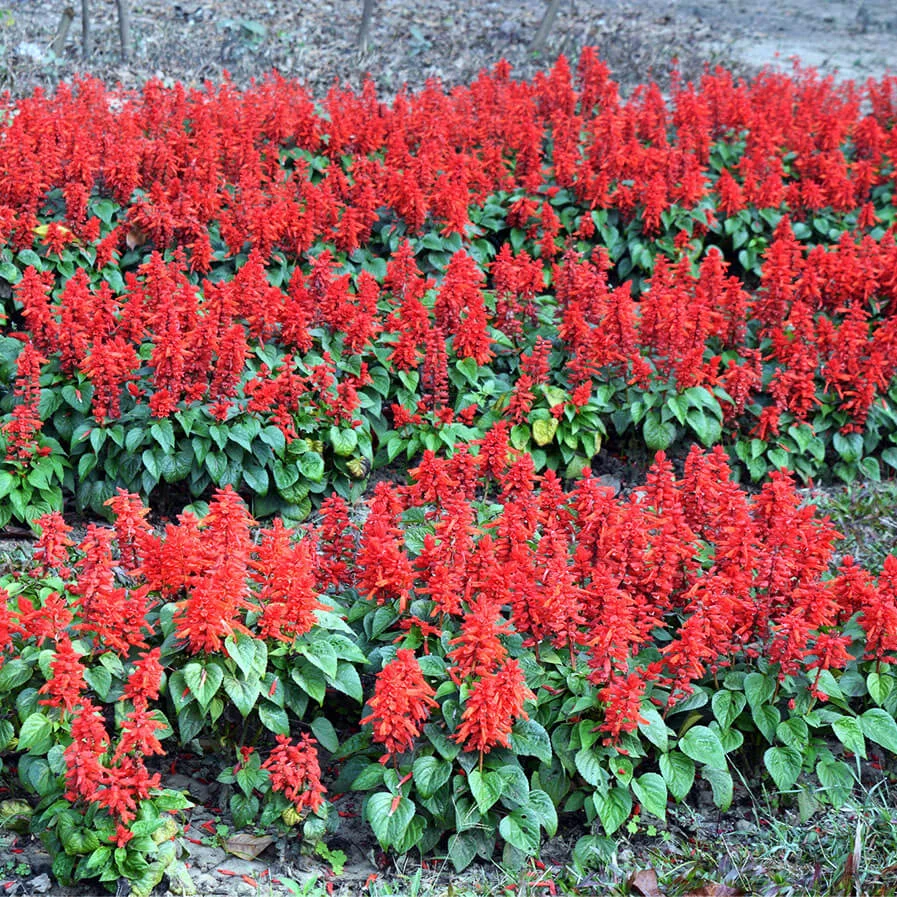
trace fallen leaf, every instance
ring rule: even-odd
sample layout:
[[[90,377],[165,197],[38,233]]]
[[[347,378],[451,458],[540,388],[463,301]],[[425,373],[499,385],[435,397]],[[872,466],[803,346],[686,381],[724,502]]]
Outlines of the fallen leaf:
[[[128,231],[125,238],[126,245],[132,250],[144,245],[147,242],[148,238],[147,234],[140,228],[135,226]]]
[[[270,836],[256,836],[248,834],[235,834],[225,841],[224,846],[225,850],[241,859],[252,860],[259,856],[275,840]]]
[[[632,874],[630,878],[629,883],[632,889],[643,897],[663,897],[663,893],[659,890],[657,875],[653,869],[639,871]]]
[[[702,886],[700,889],[689,892],[682,897],[742,897],[743,893],[740,889],[732,887],[728,885],[717,883],[711,883]]]

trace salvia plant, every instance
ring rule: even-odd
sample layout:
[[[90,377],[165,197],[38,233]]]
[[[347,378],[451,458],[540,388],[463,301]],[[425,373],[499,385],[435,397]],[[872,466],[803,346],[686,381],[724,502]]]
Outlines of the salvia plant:
[[[574,478],[601,450],[647,460],[660,448],[683,455],[690,444],[724,445],[739,477],[758,481],[783,466],[802,478],[878,478],[897,467],[895,398],[894,78],[839,86],[810,72],[766,73],[746,84],[717,69],[696,85],[676,83],[668,102],[652,84],[623,102],[604,65],[587,49],[573,73],[565,60],[531,82],[517,82],[503,63],[468,87],[447,94],[434,84],[384,105],[370,83],[358,94],[335,87],[318,107],[298,84],[273,76],[241,93],[230,84],[190,91],[149,82],[141,92],[111,92],[91,79],[6,105],[0,144],[0,311],[7,325],[0,349],[3,520],[31,521],[69,498],[97,515],[120,487],[175,510],[230,484],[252,500],[252,513],[299,522],[332,490],[357,499],[371,469],[476,441],[499,420],[510,425],[515,448],[530,450],[538,466]]]
[[[663,95],[650,84],[624,102],[597,55],[585,49],[574,72],[564,59],[529,83],[513,79],[506,63],[448,95],[437,83],[383,105],[369,83],[358,94],[336,86],[318,106],[300,85],[274,75],[250,87],[109,89],[89,78],[4,105],[0,136],[0,524],[29,523],[38,535],[33,558],[0,576],[0,778],[29,808],[29,826],[50,851],[59,882],[128,880],[137,897],[184,870],[178,841],[189,800],[165,786],[163,759],[181,747],[217,755],[234,825],[278,827],[321,847],[339,823],[334,794],[363,795],[363,816],[384,851],[439,853],[461,870],[478,858],[520,867],[567,814],[589,825],[574,858],[601,851],[634,814],[660,818],[700,787],[724,810],[750,768],[806,811],[847,801],[866,761],[897,752],[897,558],[887,557],[877,577],[835,551],[839,533],[797,497],[796,483],[814,478],[878,479],[897,467],[897,244],[894,230],[897,79],[839,85],[802,70],[737,82],[721,69]],[[608,456],[642,464],[644,480],[618,496],[595,475]],[[387,466],[410,477],[385,477],[369,490],[369,474]],[[82,515],[77,539],[63,509]]]
[[[489,438],[444,460],[427,451],[407,486],[378,484],[362,520],[335,493],[322,504],[319,522],[295,532],[278,521],[258,528],[231,487],[215,494],[203,519],[187,512],[157,533],[138,497],[123,492],[112,499],[113,528],[91,524],[78,544],[58,513],[45,516],[32,565],[3,579],[0,608],[0,741],[16,772],[15,785],[37,803],[32,824],[54,855],[54,872],[63,881],[128,877],[146,893],[178,859],[171,812],[187,805],[182,795],[166,791],[152,760],[184,745],[233,753],[219,781],[233,785],[229,810],[237,825],[287,825],[315,842],[337,826],[326,790],[365,792],[364,815],[384,849],[445,851],[458,869],[499,850],[510,866],[538,853],[541,837],[555,833],[560,812],[579,812],[602,827],[581,849],[615,833],[636,808],[663,819],[669,800],[684,801],[698,781],[707,783],[721,809],[733,800],[733,772],[759,762],[775,787],[839,806],[855,784],[854,758],[897,749],[897,690],[890,668],[897,642],[897,559],[890,555],[876,580],[848,557],[830,571],[836,531],[799,500],[791,477],[777,472],[754,497],[732,482],[724,450],[690,452],[681,479],[661,452],[640,489],[623,499],[588,475],[567,492],[555,473],[536,474],[531,455],[511,450],[506,439]],[[322,783],[323,756],[340,766],[336,782]]]

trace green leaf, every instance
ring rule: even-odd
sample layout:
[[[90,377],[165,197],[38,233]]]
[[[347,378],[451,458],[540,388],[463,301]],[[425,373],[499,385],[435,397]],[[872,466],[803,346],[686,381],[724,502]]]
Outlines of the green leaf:
[[[425,725],[423,730],[429,741],[444,759],[451,761],[457,757],[461,750],[460,745],[452,739],[448,738],[445,734],[439,727],[432,723],[429,723]]]
[[[550,796],[544,791],[540,789],[533,789],[529,794],[529,799],[527,803],[528,814],[536,819],[549,837],[554,837],[557,831],[558,822],[557,809]]]
[[[96,877],[112,862],[112,848],[107,846],[98,846],[79,866],[79,872],[83,872],[83,877]]]
[[[41,712],[36,712],[27,717],[22,724],[18,739],[18,750],[23,751],[28,751],[36,755],[46,754],[53,745],[53,722]]]
[[[676,426],[670,421],[663,421],[659,412],[655,409],[650,409],[645,418],[643,425],[643,434],[647,447],[654,452],[668,449],[676,438]]]
[[[0,753],[6,750],[13,740],[15,733],[15,729],[10,721],[5,719],[0,721]]]
[[[477,833],[473,831],[463,831],[450,836],[448,843],[448,855],[455,869],[459,873],[468,867],[477,856],[480,840]]]
[[[84,673],[84,678],[88,685],[94,690],[101,701],[105,701],[108,695],[112,682],[112,678],[111,673],[104,667],[99,665],[88,668]]]
[[[254,419],[250,419],[234,423],[229,426],[228,435],[228,440],[239,446],[247,452],[253,452],[253,440],[259,429],[258,421]]]
[[[415,759],[412,769],[415,786],[419,795],[424,798],[432,797],[449,779],[452,773],[452,766],[451,762],[432,756],[426,756]]]
[[[807,724],[804,720],[798,717],[791,717],[778,725],[776,729],[776,736],[786,745],[796,750],[802,754],[809,742],[809,732]]]
[[[885,748],[893,754],[897,754],[897,723],[889,713],[879,708],[873,708],[863,713],[859,718],[860,728],[867,738]]]
[[[819,761],[816,766],[816,774],[821,784],[827,793],[827,798],[833,806],[839,807],[847,800],[853,788],[855,780],[850,767],[845,762],[832,759]]]
[[[632,791],[640,802],[645,810],[661,820],[665,819],[668,790],[665,782],[661,775],[652,772],[648,772],[634,779],[631,783]]]
[[[689,406],[688,399],[683,395],[675,394],[668,397],[665,404],[671,410],[678,421],[683,426],[686,422],[686,416]]]
[[[715,693],[709,705],[713,708],[713,714],[722,729],[728,729],[735,722],[747,702],[744,692],[736,691],[731,691],[727,689]]]
[[[695,765],[691,759],[678,751],[661,754],[658,762],[661,773],[670,793],[677,802],[683,800],[690,790],[693,784],[695,776]]]
[[[510,442],[513,447],[520,451],[524,451],[529,444],[530,436],[530,429],[528,425],[523,424],[519,424],[512,427],[510,434]]]
[[[890,447],[882,451],[881,457],[883,461],[891,467],[897,468],[897,447]]]
[[[269,446],[276,454],[280,454],[284,450],[286,443],[286,439],[280,428],[276,426],[270,425],[261,429],[259,436],[262,442]]]
[[[781,717],[780,711],[775,707],[768,704],[762,704],[752,709],[752,718],[759,731],[761,732],[768,742],[773,743],[776,733]]]
[[[311,729],[315,737],[324,749],[332,753],[336,753],[339,749],[339,739],[335,729],[330,721],[325,716],[319,716],[314,719],[311,724]]]
[[[831,698],[844,701],[845,696],[831,670],[824,669],[819,672],[816,686],[819,691]]]
[[[866,681],[867,688],[870,695],[877,705],[883,705],[893,690],[895,680],[893,676],[882,673],[872,672],[868,674]]]
[[[0,471],[0,499],[4,498],[10,494],[14,487],[16,480],[12,473],[5,471]]]
[[[711,702],[712,710],[721,728],[728,729],[743,710],[747,701],[745,693],[727,690],[721,690],[714,694]]]
[[[846,749],[862,758],[866,759],[865,741],[860,723],[855,718],[844,716],[832,722],[832,729],[839,740]]]
[[[327,682],[322,671],[303,660],[303,662],[291,667],[290,673],[295,683],[313,700],[318,704],[322,704],[326,693]]]
[[[255,639],[242,633],[237,633],[236,637],[230,636],[226,638],[224,644],[226,653],[236,664],[246,678],[250,677],[255,656]]]
[[[686,417],[688,424],[698,437],[703,445],[709,447],[717,443],[721,436],[722,429],[720,421],[715,417],[701,409],[691,406],[688,410]]]
[[[645,702],[640,709],[641,720],[638,725],[639,731],[656,747],[663,752],[668,751],[669,739],[668,727],[655,707]]]
[[[777,788],[782,792],[789,790],[796,782],[801,772],[803,759],[801,752],[791,747],[776,746],[768,749],[764,754],[764,765],[776,784]]]
[[[252,825],[256,820],[259,810],[259,799],[253,795],[247,795],[237,792],[232,795],[229,802],[230,809],[234,824],[236,828],[246,828]]]
[[[595,808],[606,834],[610,836],[614,834],[630,815],[632,808],[632,796],[629,788],[619,787],[614,787],[605,794],[596,791],[592,797]]]
[[[455,365],[456,369],[460,372],[471,385],[476,386],[478,377],[478,365],[474,358],[466,357],[457,361]]]
[[[577,752],[574,758],[576,769],[586,782],[594,787],[601,787],[607,782],[607,774],[598,757],[589,748],[583,748]]]
[[[184,667],[183,674],[187,686],[199,703],[202,709],[205,710],[221,686],[224,678],[223,670],[216,664],[212,663],[206,664],[199,662],[191,662]]]
[[[114,213],[117,211],[118,207],[115,203],[108,199],[102,198],[96,198],[90,201],[90,210],[104,223],[110,226]]]
[[[38,271],[42,271],[42,261],[39,255],[31,249],[23,249],[17,254],[17,258],[23,265],[33,267]]]
[[[171,421],[167,419],[163,419],[152,425],[150,429],[150,434],[157,444],[161,446],[165,453],[169,454],[173,452],[175,447],[175,438]]]
[[[534,826],[532,820],[528,818],[524,811],[516,810],[501,819],[499,826],[499,832],[506,842],[522,852],[526,857],[535,856],[538,852],[540,839],[538,826]]]
[[[242,473],[243,481],[256,496],[263,497],[267,494],[269,486],[269,476],[267,470],[257,465],[251,464],[245,466]]]
[[[406,797],[394,796],[389,793],[379,793],[373,795],[369,798],[365,807],[365,816],[380,844],[383,849],[387,849],[398,844],[415,815],[415,808],[413,802]]]
[[[679,749],[692,759],[707,766],[722,769],[727,767],[725,753],[718,737],[711,729],[702,725],[696,725],[689,729],[679,740]]]
[[[357,447],[358,443],[358,437],[356,431],[350,428],[342,429],[333,425],[329,431],[330,442],[336,455],[344,457],[348,457],[352,455]]]
[[[550,738],[544,727],[533,719],[521,719],[514,726],[510,736],[510,747],[517,755],[526,756],[534,756],[543,762],[547,763],[551,762],[552,752]]]
[[[758,706],[768,703],[775,691],[775,682],[774,678],[758,672],[754,672],[747,675],[744,680],[744,688],[747,701],[751,708],[755,710]]]
[[[313,451],[309,451],[300,455],[297,460],[296,464],[300,472],[305,479],[313,483],[321,482],[324,476],[325,466],[323,458],[318,452]]]
[[[715,805],[722,811],[727,810],[731,805],[733,797],[733,780],[728,770],[709,766],[705,766],[702,771],[702,778],[710,784]]]
[[[499,771],[488,771],[484,773],[475,768],[468,774],[468,784],[481,814],[485,816],[489,809],[501,798],[503,782]]]
[[[863,456],[863,437],[861,433],[856,433],[842,434],[839,430],[833,434],[832,441],[833,446],[844,462],[849,464],[857,462]]]
[[[331,683],[333,687],[352,698],[360,703],[363,701],[363,690],[359,674],[353,665],[349,663],[341,661],[338,665],[336,676],[332,678]]]
[[[224,690],[244,719],[252,712],[259,697],[261,689],[258,680],[251,681],[239,680],[231,676],[226,676],[223,681]]]
[[[0,693],[16,690],[30,679],[32,675],[32,667],[19,657],[12,657],[0,666]]]
[[[11,284],[17,284],[22,276],[18,267],[10,261],[2,261],[0,264],[0,278],[2,278]]]
[[[308,643],[298,646],[298,652],[312,664],[321,670],[329,678],[336,676],[339,659],[332,645],[322,639],[316,639]]]
[[[263,725],[270,731],[276,734],[290,736],[290,725],[288,716],[285,710],[272,702],[263,699],[258,706],[259,718]]]
[[[162,476],[162,471],[160,462],[164,455],[157,455],[156,451],[151,449],[145,449],[141,455],[141,459],[146,470],[154,481],[158,482]]]
[[[354,778],[351,783],[351,789],[354,791],[365,791],[379,786],[383,784],[385,769],[383,765],[374,762],[365,766]]]

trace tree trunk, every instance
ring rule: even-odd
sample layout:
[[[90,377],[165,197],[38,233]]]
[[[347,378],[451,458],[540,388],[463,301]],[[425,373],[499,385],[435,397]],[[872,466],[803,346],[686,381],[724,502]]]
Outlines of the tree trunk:
[[[81,0],[82,30],[82,53],[85,58],[89,58],[92,54],[92,36],[90,18],[89,0]]]
[[[66,6],[63,11],[51,46],[52,51],[56,57],[61,57],[64,52],[65,45],[70,27],[75,17],[74,9],[70,6]]]
[[[369,44],[369,35],[375,0],[363,0],[363,5],[362,18],[358,36],[358,48],[361,53],[367,53]]]
[[[541,52],[544,47],[561,4],[562,0],[550,0],[549,4],[541,21],[537,33],[531,43],[529,48],[531,52]]]
[[[118,9],[119,23],[119,34],[122,60],[126,62],[130,53],[130,16],[128,0],[116,0],[116,4]]]

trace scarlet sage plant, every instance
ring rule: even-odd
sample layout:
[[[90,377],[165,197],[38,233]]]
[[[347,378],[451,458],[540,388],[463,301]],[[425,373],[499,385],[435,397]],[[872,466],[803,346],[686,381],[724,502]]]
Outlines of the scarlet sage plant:
[[[229,812],[239,825],[280,820],[318,838],[333,824],[326,791],[366,791],[365,814],[383,847],[432,849],[442,841],[458,868],[504,844],[524,855],[537,852],[541,833],[556,830],[558,806],[579,806],[611,835],[634,806],[662,818],[668,799],[683,800],[699,769],[722,807],[732,799],[731,759],[750,750],[744,732],[760,732],[762,763],[778,788],[811,787],[835,805],[849,792],[849,768],[827,745],[833,739],[864,753],[868,742],[895,751],[892,621],[897,618],[896,562],[890,557],[877,581],[848,558],[831,572],[835,530],[799,503],[792,479],[777,473],[754,498],[732,482],[724,451],[691,451],[681,478],[659,453],[643,488],[621,499],[587,475],[568,491],[553,473],[535,474],[531,457],[483,445],[444,460],[427,453],[407,486],[378,486],[363,524],[353,528],[341,499],[331,497],[320,522],[297,534],[277,522],[256,532],[244,504],[231,489],[216,494],[202,520],[187,514],[158,534],[135,495],[113,498],[114,528],[92,525],[75,545],[57,514],[46,517],[31,571],[3,579],[1,687],[7,714],[1,734],[18,758],[19,786],[43,802],[34,823],[58,859],[60,878],[160,876],[174,859],[147,831],[169,832],[159,811],[182,804],[153,770],[153,758],[211,733],[233,745],[238,761],[218,778],[234,785]],[[345,763],[338,779],[325,784],[318,749]],[[381,664],[367,693],[361,678]],[[102,710],[116,707],[113,729]]]
[[[183,506],[228,485],[253,495],[252,514],[300,522],[335,487],[344,498],[358,498],[371,468],[479,441],[496,423],[507,424],[514,449],[531,452],[536,466],[574,479],[602,448],[635,458],[723,443],[740,477],[760,481],[783,466],[802,478],[879,478],[897,467],[895,391],[894,79],[837,85],[807,71],[769,72],[742,84],[720,69],[687,86],[676,81],[668,99],[648,84],[624,101],[596,53],[586,48],[574,69],[564,59],[531,82],[518,81],[504,62],[466,88],[446,93],[434,84],[385,105],[369,82],[359,94],[336,88],[319,105],[296,83],[273,76],[241,92],[229,84],[200,91],[149,83],[140,92],[116,93],[89,79],[11,104],[0,139],[0,276],[12,287],[0,310],[10,329],[0,342],[1,440],[0,521],[32,521],[68,498],[98,514],[119,488]]]
[[[803,790],[836,807],[856,783],[845,754],[897,753],[897,561],[889,556],[878,577],[836,552],[838,532],[798,498],[797,480],[880,478],[897,467],[896,78],[842,85],[799,69],[737,82],[722,69],[663,94],[649,83],[623,101],[606,67],[590,49],[525,82],[504,63],[448,94],[436,82],[382,104],[370,82],[358,93],[335,86],[317,105],[301,85],[273,75],[241,91],[230,83],[193,90],[151,82],[138,92],[111,91],[89,78],[4,105],[0,135],[0,319],[0,527],[15,518],[39,530],[32,560],[0,578],[0,777],[35,806],[30,828],[47,844],[60,882],[128,879],[139,897],[179,868],[172,812],[188,802],[163,786],[178,748],[220,747],[228,816],[237,827],[286,825],[314,843],[340,821],[327,796],[354,790],[384,851],[437,851],[461,870],[478,857],[520,866],[557,827],[559,810],[597,826],[579,852],[602,846],[635,812],[661,817],[701,779],[722,809],[734,799],[733,764],[751,763],[784,795]],[[644,469],[635,488],[616,496],[596,475],[607,457]],[[76,539],[63,509],[94,514]]]

